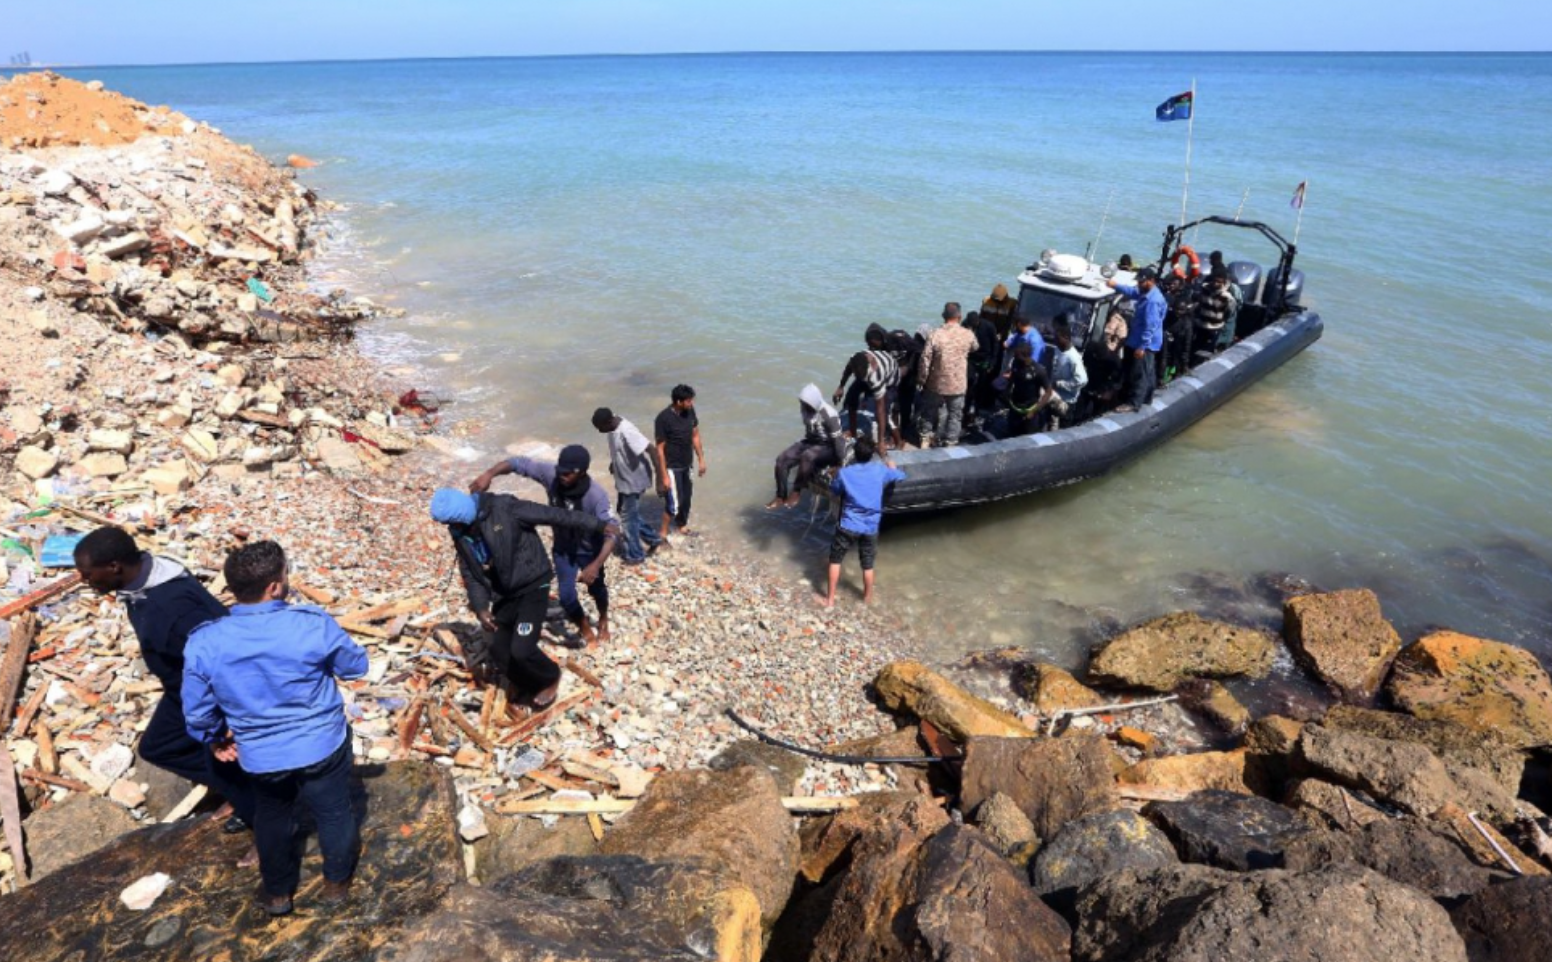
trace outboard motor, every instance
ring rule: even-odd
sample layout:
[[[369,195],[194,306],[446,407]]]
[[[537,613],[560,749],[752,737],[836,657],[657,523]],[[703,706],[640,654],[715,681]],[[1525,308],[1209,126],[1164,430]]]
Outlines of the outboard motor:
[[[1232,282],[1239,287],[1242,295],[1242,302],[1248,304],[1258,302],[1259,288],[1262,277],[1262,269],[1257,263],[1245,261],[1235,261],[1227,264],[1228,271]]]
[[[1301,308],[1301,299],[1304,282],[1304,273],[1296,268],[1290,272],[1284,310],[1295,311]],[[1281,278],[1279,270],[1275,269],[1269,273],[1262,293],[1261,302],[1271,310],[1275,310],[1277,301],[1280,295]]]

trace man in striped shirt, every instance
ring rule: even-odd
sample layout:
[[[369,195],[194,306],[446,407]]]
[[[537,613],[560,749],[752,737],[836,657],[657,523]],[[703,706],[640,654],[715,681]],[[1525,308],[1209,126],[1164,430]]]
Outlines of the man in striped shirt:
[[[891,436],[896,450],[903,445],[898,419],[891,423],[890,414],[897,407],[897,393],[900,381],[899,365],[894,356],[885,349],[886,332],[880,325],[871,324],[865,335],[868,350],[853,355],[843,372],[840,384],[832,396],[833,403],[840,403],[844,392],[848,436],[856,436],[858,411],[863,398],[871,401],[875,420],[877,440],[882,449],[887,448],[886,438]]]

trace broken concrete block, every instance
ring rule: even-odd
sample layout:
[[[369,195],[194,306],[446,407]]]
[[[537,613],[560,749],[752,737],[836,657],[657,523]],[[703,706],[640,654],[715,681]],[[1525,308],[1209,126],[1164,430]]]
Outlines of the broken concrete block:
[[[128,469],[127,462],[121,454],[108,452],[97,452],[89,455],[79,461],[77,466],[88,475],[92,477],[113,478],[125,473]]]
[[[164,428],[171,429],[178,429],[186,426],[192,418],[193,413],[191,408],[180,403],[161,408],[156,417],[157,423]]]
[[[182,446],[186,452],[200,462],[209,463],[217,458],[219,451],[218,443],[215,437],[208,432],[200,429],[191,429],[184,434],[181,440]]]
[[[236,300],[236,305],[238,310],[246,313],[255,313],[258,309],[258,299],[253,293],[239,294]]]
[[[188,488],[192,482],[188,463],[182,459],[177,459],[147,470],[142,478],[157,494],[166,496],[180,493]]]
[[[29,445],[22,448],[18,453],[15,460],[15,469],[30,480],[37,480],[51,476],[58,467],[58,455],[52,451],[48,451],[35,446]]]
[[[148,246],[150,242],[149,238],[144,232],[134,231],[119,237],[107,239],[99,243],[97,247],[97,252],[111,259],[118,259],[127,255],[143,249]]]
[[[35,186],[46,196],[63,196],[76,186],[76,178],[67,171],[56,169],[48,169],[41,173],[35,180]]]
[[[326,437],[318,440],[316,444],[318,458],[327,470],[337,473],[349,473],[361,470],[362,466],[355,445],[338,438]]]
[[[144,804],[146,796],[140,784],[127,778],[120,778],[112,784],[108,792],[108,798],[128,809],[134,809]]]
[[[87,212],[77,219],[67,224],[60,225],[56,229],[59,234],[71,243],[78,245],[83,244],[99,235],[107,225],[106,221],[95,213]]]
[[[246,403],[246,392],[233,391],[227,393],[216,405],[215,412],[220,418],[227,419],[234,417],[242,410]]]
[[[247,376],[244,368],[237,364],[229,364],[221,366],[216,373],[216,379],[234,389],[241,387]]]
[[[258,263],[267,263],[274,260],[275,256],[273,252],[267,249],[255,247],[236,246],[232,247],[217,243],[211,243],[208,248],[209,255],[216,259],[224,259]]]
[[[133,437],[128,431],[105,429],[97,429],[90,432],[88,438],[88,449],[95,452],[109,452],[127,455],[133,451],[134,445]]]

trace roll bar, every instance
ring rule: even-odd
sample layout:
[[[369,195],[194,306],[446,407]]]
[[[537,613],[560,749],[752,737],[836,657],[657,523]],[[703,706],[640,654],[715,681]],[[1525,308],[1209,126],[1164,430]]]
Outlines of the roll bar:
[[[1278,275],[1280,282],[1274,313],[1280,314],[1286,311],[1287,291],[1297,250],[1296,245],[1289,243],[1275,230],[1262,222],[1239,220],[1218,215],[1211,215],[1177,226],[1166,226],[1160,261],[1160,270],[1169,260],[1179,238],[1183,237],[1187,231],[1202,224],[1215,224],[1229,227],[1256,230],[1268,239],[1279,251]]]

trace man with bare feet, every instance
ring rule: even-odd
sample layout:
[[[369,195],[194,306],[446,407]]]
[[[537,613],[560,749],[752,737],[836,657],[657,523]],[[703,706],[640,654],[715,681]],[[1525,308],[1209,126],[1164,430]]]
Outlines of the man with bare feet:
[[[499,683],[508,696],[543,708],[554,701],[562,671],[538,646],[554,572],[536,528],[541,525],[588,533],[606,532],[618,536],[618,526],[607,525],[594,514],[546,506],[503,494],[473,494],[444,487],[434,494],[429,508],[433,520],[448,527],[471,608],[482,627],[492,636],[490,655],[499,674]]]
[[[846,440],[837,410],[825,401],[817,385],[810,383],[799,392],[800,412],[804,426],[805,435],[778,455],[775,462],[776,496],[766,505],[767,509],[794,507],[800,502],[803,492],[814,477],[825,467],[844,463],[846,452]],[[796,484],[789,488],[789,481],[793,468],[797,469]]]
[[[565,526],[554,529],[553,556],[558,598],[567,618],[577,628],[583,644],[609,640],[609,597],[604,566],[616,544],[616,534],[581,533]],[[588,473],[590,454],[584,446],[573,444],[562,449],[555,464],[521,456],[498,462],[471,483],[470,492],[485,493],[495,477],[513,473],[544,486],[551,507],[588,514],[619,531],[606,492],[592,482]],[[579,598],[578,582],[586,586],[596,605],[598,616],[596,635]]]
[[[179,563],[141,551],[131,536],[118,527],[102,527],[88,534],[74,549],[74,562],[83,580],[99,594],[116,596],[124,605],[148,670],[162,683],[163,694],[140,740],[137,750],[141,760],[211,789],[226,799],[223,831],[232,835],[248,829],[253,824],[255,801],[248,777],[236,763],[218,760],[209,747],[193,739],[185,727],[181,690],[189,632],[204,623],[226,617],[227,609]],[[244,863],[257,864],[256,851]]]
[[[696,392],[688,384],[679,384],[671,391],[671,404],[657,415],[654,425],[654,438],[658,464],[658,494],[666,500],[660,535],[661,544],[666,547],[671,525],[677,525],[681,534],[692,534],[688,526],[693,490],[692,473],[704,477],[707,467],[695,407]],[[698,460],[698,473],[692,470]]]
[[[832,492],[841,498],[841,517],[829,553],[827,593],[819,600],[824,607],[833,607],[839,581],[842,562],[853,544],[857,545],[863,573],[864,589],[863,601],[870,604],[874,599],[874,572],[879,526],[887,486],[907,477],[885,457],[875,458],[875,446],[870,438],[864,437],[857,441],[854,451],[855,462],[839,471],[832,485]]]

